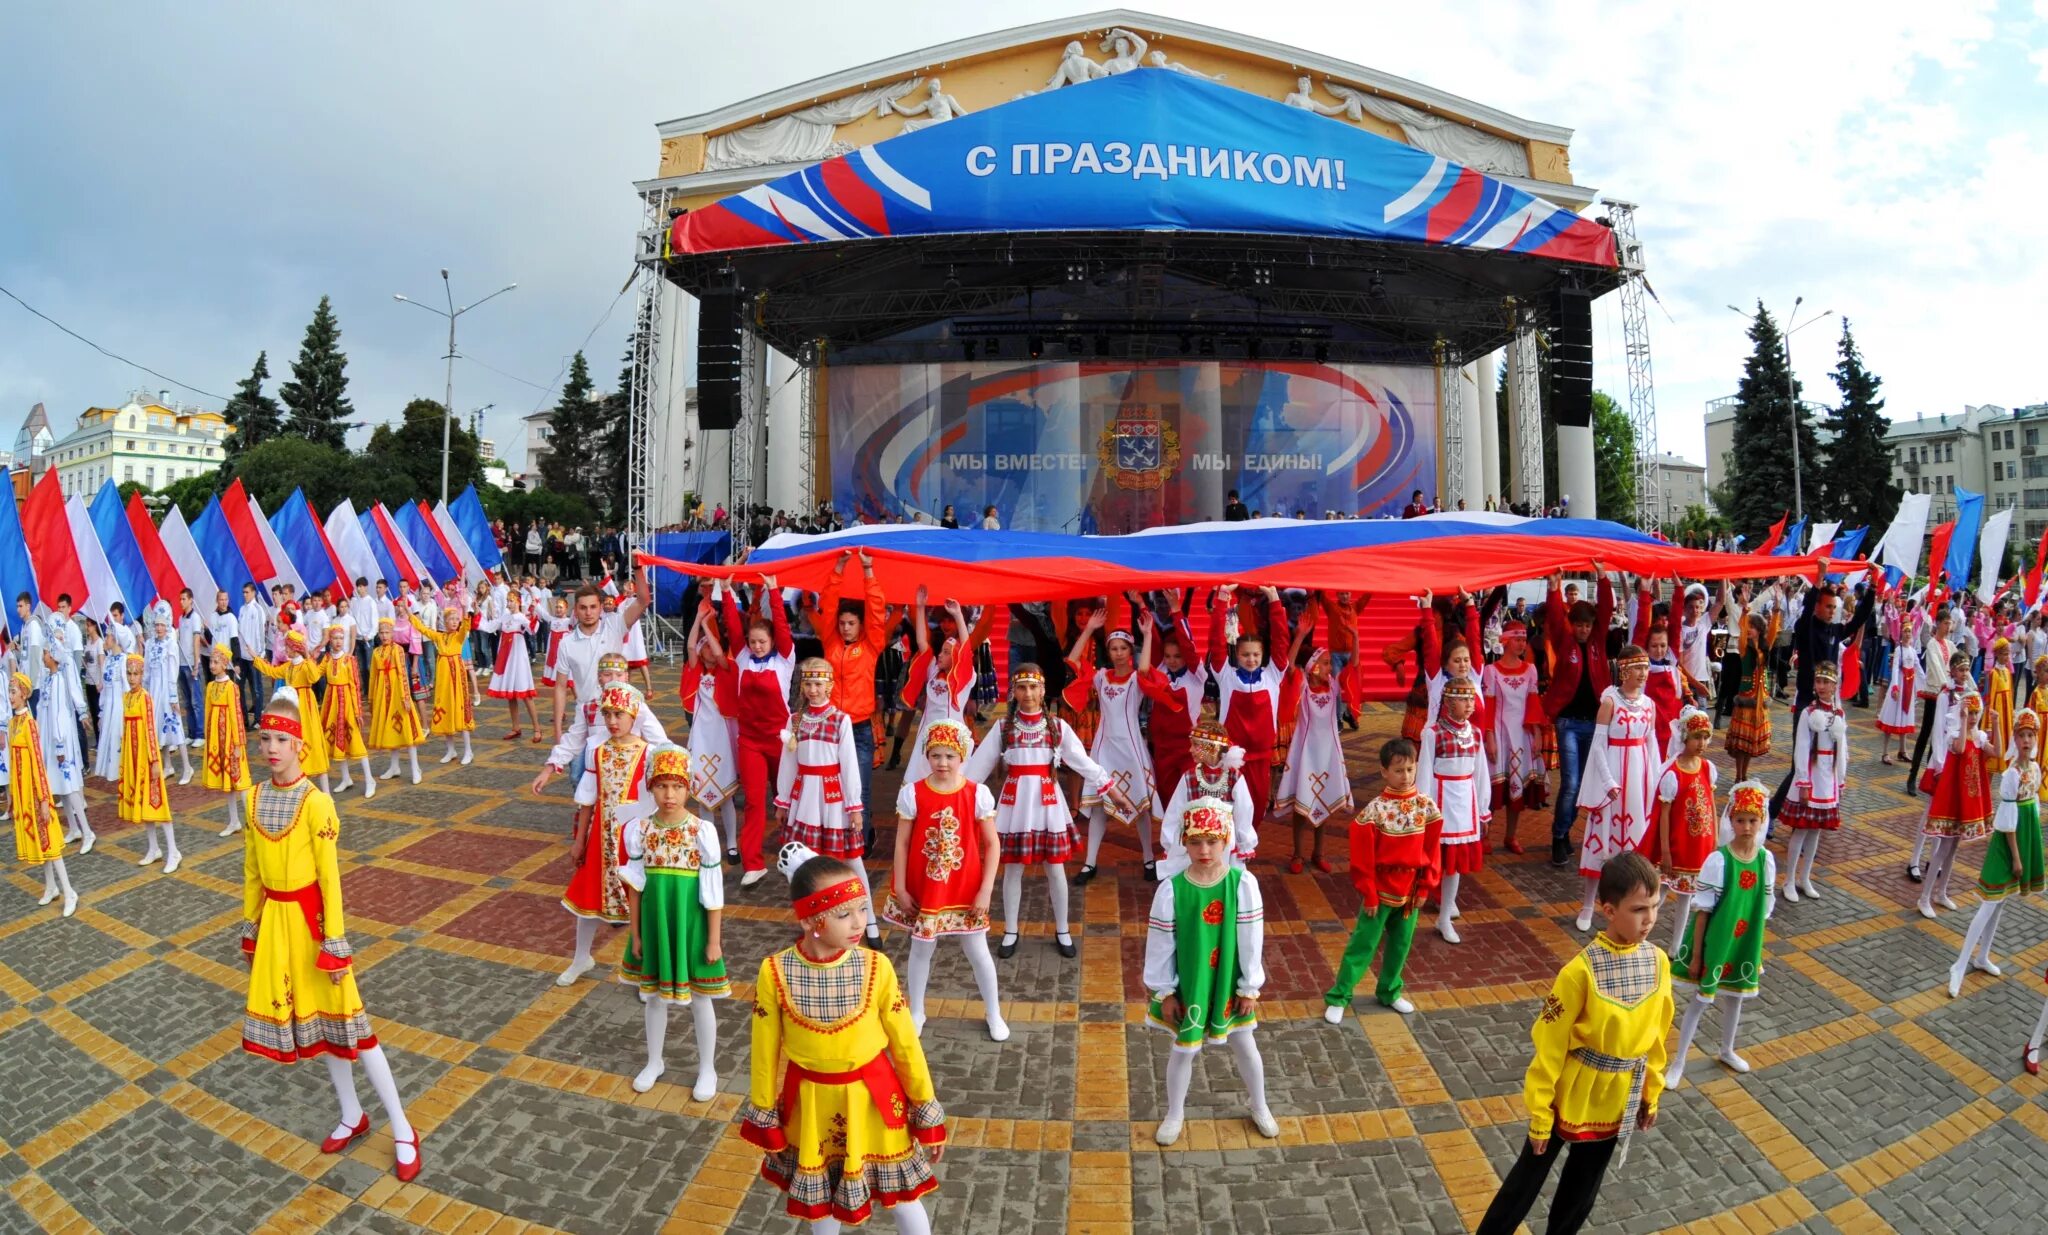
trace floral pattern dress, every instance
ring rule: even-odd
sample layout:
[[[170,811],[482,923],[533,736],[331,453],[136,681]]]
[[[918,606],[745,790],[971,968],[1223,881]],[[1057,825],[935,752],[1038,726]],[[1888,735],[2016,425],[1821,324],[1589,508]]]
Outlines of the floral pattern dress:
[[[982,851],[981,824],[995,817],[995,799],[986,786],[970,781],[954,791],[942,793],[923,781],[905,784],[897,797],[897,813],[910,829],[904,883],[915,906],[904,906],[891,891],[880,916],[920,939],[987,932],[988,910],[974,906],[988,865],[998,855]]]

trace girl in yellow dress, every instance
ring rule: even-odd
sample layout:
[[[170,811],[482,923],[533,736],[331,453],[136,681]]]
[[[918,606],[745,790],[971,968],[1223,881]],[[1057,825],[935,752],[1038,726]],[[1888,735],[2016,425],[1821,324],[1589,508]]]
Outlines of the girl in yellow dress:
[[[233,654],[227,645],[216,645],[209,658],[212,675],[205,692],[205,746],[203,752],[202,787],[227,793],[228,825],[220,835],[229,836],[243,828],[242,800],[250,786],[244,718],[239,686],[233,675]]]
[[[321,729],[328,744],[330,761],[341,771],[336,791],[346,791],[355,785],[349,766],[352,760],[361,760],[365,783],[364,794],[366,799],[374,797],[376,786],[361,726],[363,696],[359,665],[352,646],[353,637],[347,627],[331,626],[327,631],[319,663],[327,684],[321,699]]]
[[[6,763],[0,767],[0,779],[8,783],[17,857],[24,865],[43,865],[46,889],[38,904],[46,905],[63,894],[62,916],[69,917],[75,913],[78,895],[68,878],[63,857],[64,837],[49,790],[39,728],[28,703],[31,686],[28,676],[16,671],[9,678],[11,717]]]
[[[460,608],[450,606],[442,610],[442,630],[435,631],[419,620],[416,614],[407,615],[414,627],[435,649],[433,704],[429,732],[445,737],[446,750],[440,762],[444,764],[455,760],[457,752],[456,738],[460,737],[460,763],[467,766],[472,760],[471,733],[475,727],[476,686],[463,655],[463,645],[468,635],[466,616]]]
[[[123,701],[120,766],[121,776],[117,789],[117,819],[141,825],[148,831],[147,850],[139,864],[147,866],[164,857],[166,874],[175,872],[182,860],[173,834],[154,699],[144,686],[145,658],[136,652],[125,657],[124,670],[127,686]],[[161,852],[156,829],[160,825],[163,834]]]
[[[391,761],[382,778],[395,779],[399,774],[399,754],[402,749],[410,766],[410,783],[418,784],[421,779],[416,750],[423,738],[423,730],[413,701],[405,649],[394,641],[395,620],[382,616],[378,621],[376,642],[370,660],[368,745],[371,749],[391,752]]]
[[[2010,641],[2003,636],[1993,640],[1989,667],[1986,672],[1983,723],[1989,742],[1986,752],[1986,769],[1994,781],[2005,770],[2012,741],[2015,698]]]
[[[321,1147],[324,1153],[339,1153],[368,1132],[370,1125],[356,1094],[351,1062],[360,1060],[391,1122],[398,1180],[411,1181],[420,1171],[419,1137],[406,1118],[391,1070],[365,1011],[352,970],[353,951],[347,939],[336,850],[339,822],[331,796],[314,788],[303,771],[302,758],[307,743],[296,700],[280,695],[268,704],[259,724],[258,751],[272,778],[247,791],[242,949],[252,965],[243,1026],[243,1048],[250,1053],[287,1064],[314,1057],[324,1058],[340,1104],[340,1122]]]
[[[794,843],[784,845],[778,865],[789,876],[800,940],[762,961],[755,988],[750,1096],[743,1109],[742,1138],[767,1152],[761,1175],[787,1193],[786,1212],[811,1223],[814,1235],[865,1224],[877,1203],[892,1212],[899,1233],[929,1235],[933,1227],[919,1199],[938,1185],[931,1166],[942,1156],[947,1130],[927,1062],[890,962],[880,951],[859,946],[867,929],[868,901],[864,885],[851,866]]]
[[[314,698],[313,685],[323,679],[322,668],[308,657],[308,641],[303,631],[294,628],[284,636],[286,659],[281,665],[256,657],[252,660],[258,672],[269,678],[278,679],[293,691],[288,697],[295,703],[310,703]],[[323,793],[331,792],[329,785],[329,756],[327,743],[318,724],[305,726],[301,741],[304,749],[300,761],[303,772],[316,781]]]

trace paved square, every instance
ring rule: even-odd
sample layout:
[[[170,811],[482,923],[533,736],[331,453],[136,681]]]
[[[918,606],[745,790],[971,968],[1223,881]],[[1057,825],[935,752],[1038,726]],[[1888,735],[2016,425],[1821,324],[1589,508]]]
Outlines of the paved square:
[[[142,1056],[160,1062],[171,1060],[221,1030],[222,1026],[238,1022],[246,996],[171,965],[158,963],[143,966],[102,985],[72,1001],[69,1008],[89,1024]]]
[[[91,1106],[121,1086],[122,1078],[99,1064],[45,1023],[31,1021],[0,1036],[0,1058],[7,1061],[7,1074],[18,1082],[0,1091],[0,1128],[7,1142],[17,1147],[28,1143]]]
[[[1754,1074],[1737,1082],[1787,1127],[1798,1131],[1803,1144],[1828,1167],[1840,1167],[1901,1139],[1961,1109],[1976,1096],[1942,1067],[1918,1054],[1891,1034],[1876,1032],[1802,1059],[1795,1083],[1774,1083],[1768,1074]]]
[[[1869,1198],[1870,1207],[1900,1231],[1967,1231],[1989,1233],[2022,1233],[2042,1229],[2042,1197],[2048,1193],[2048,1160],[2041,1152],[2040,1142],[2014,1124],[2000,1123],[1895,1181]]]
[[[1844,942],[1815,948],[1813,956],[1877,1000],[1890,1004],[1946,981],[1946,970],[1956,957],[1957,948],[1912,925],[1903,925]]]
[[[40,1170],[43,1178],[74,1209],[103,1231],[248,1231],[301,1190],[304,1182],[297,1176],[166,1107],[152,1104],[89,1137]],[[142,1144],[151,1147],[148,1153],[135,1152]]]

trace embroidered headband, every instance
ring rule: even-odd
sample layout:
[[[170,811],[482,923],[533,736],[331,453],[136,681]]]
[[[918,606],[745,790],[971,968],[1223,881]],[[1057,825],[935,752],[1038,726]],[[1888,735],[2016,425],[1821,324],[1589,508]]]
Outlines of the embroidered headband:
[[[600,697],[599,706],[602,712],[629,713],[637,713],[642,704],[642,699],[637,689],[627,684],[619,683],[607,687]]]
[[[1527,627],[1524,621],[1517,619],[1510,619],[1504,624],[1502,629],[1503,637],[1527,637]]]
[[[1468,677],[1448,678],[1443,690],[1443,698],[1447,700],[1457,698],[1476,700],[1479,693],[1475,683]]]
[[[843,880],[827,886],[808,896],[797,898],[794,902],[795,915],[799,920],[816,917],[835,908],[860,900],[866,896],[865,888],[857,877],[850,876]]]
[[[282,714],[265,712],[259,720],[259,731],[272,731],[282,733],[296,740],[303,740],[303,729],[299,720]]]
[[[1135,646],[1135,641],[1130,631],[1126,629],[1118,629],[1107,632],[1106,643],[1120,640],[1129,645]]]
[[[2026,729],[2038,732],[2041,723],[2039,715],[2032,708],[2022,708],[2015,715],[2013,722],[2013,728],[2015,732],[2021,729]]]
[[[628,662],[622,653],[616,652],[607,652],[600,656],[596,664],[597,671],[601,673],[606,671],[625,672],[628,668]]]
[[[1231,738],[1223,725],[1212,720],[1203,720],[1195,725],[1191,732],[1191,743],[1216,747],[1228,747],[1231,743]]]
[[[649,783],[665,778],[679,779],[687,783],[691,777],[691,763],[689,754],[685,749],[671,744],[658,747],[652,754],[648,776]]]
[[[305,650],[308,644],[307,638],[302,631],[295,629],[287,633],[285,641],[287,648],[294,648],[301,651]]]
[[[1839,667],[1832,661],[1823,661],[1815,666],[1815,677],[1817,681],[1826,680],[1824,681],[1838,682],[1840,677]]]
[[[32,690],[32,683],[27,674],[16,671],[12,674],[11,681],[14,685],[18,685],[25,691]]]
[[[1760,781],[1750,780],[1736,785],[1731,793],[1730,812],[1755,815],[1764,815],[1769,798],[1769,791]]]
[[[807,662],[805,667],[801,669],[799,676],[801,682],[814,682],[829,683],[833,681],[834,675],[829,663],[821,662]]]
[[[1035,669],[1030,669],[1017,672],[1011,675],[1012,685],[1024,683],[1034,683],[1042,686],[1045,681],[1042,671]]]
[[[395,620],[390,617],[380,617],[377,622],[377,627],[380,631],[388,629],[395,629]]]
[[[124,664],[134,664],[139,666],[145,664],[144,657],[138,653],[130,652],[124,656]]]
[[[1616,662],[1618,668],[1647,667],[1649,663],[1647,652],[1638,649],[1622,655]]]
[[[1219,799],[1211,797],[1196,800],[1187,807],[1182,820],[1182,843],[1202,839],[1228,842],[1231,838],[1233,830],[1233,815],[1231,806]]]
[[[940,720],[932,724],[927,731],[924,741],[924,748],[927,754],[939,750],[949,750],[959,757],[965,758],[968,752],[969,736],[964,726],[952,720]]]

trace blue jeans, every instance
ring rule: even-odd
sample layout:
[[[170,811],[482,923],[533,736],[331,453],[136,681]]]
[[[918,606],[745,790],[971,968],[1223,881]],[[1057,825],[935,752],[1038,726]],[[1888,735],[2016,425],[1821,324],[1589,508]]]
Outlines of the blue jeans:
[[[1559,718],[1554,724],[1559,756],[1559,788],[1552,821],[1553,843],[1567,840],[1576,817],[1576,800],[1585,763],[1593,744],[1595,722],[1590,719]]]
[[[875,739],[872,718],[852,721],[854,742],[859,770],[859,800],[863,809],[863,842],[871,848],[875,835],[872,814],[868,807]]]
[[[204,735],[203,716],[204,685],[196,670],[181,669],[179,673],[180,696],[186,719],[186,734],[188,742],[196,739],[203,740]]]

